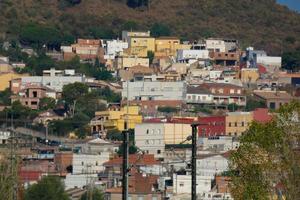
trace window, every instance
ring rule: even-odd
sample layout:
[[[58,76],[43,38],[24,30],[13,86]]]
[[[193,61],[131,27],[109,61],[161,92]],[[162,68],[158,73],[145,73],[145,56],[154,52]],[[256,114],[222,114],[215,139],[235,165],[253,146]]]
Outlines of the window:
[[[244,122],[241,123],[242,125],[243,128],[245,125],[245,123]]]
[[[274,102],[270,102],[269,106],[271,110],[272,109],[275,109],[276,107],[276,103]]]
[[[38,104],[37,101],[33,101],[32,100],[31,105],[37,105]]]
[[[149,129],[147,129],[146,132],[146,134],[149,134]]]
[[[161,154],[161,150],[157,150],[157,154]]]
[[[230,94],[234,94],[234,89],[230,89]]]
[[[98,166],[98,161],[96,161],[96,166]]]
[[[182,187],[184,187],[184,183],[182,182],[180,182],[179,186]]]
[[[235,127],[237,127],[237,122],[235,122]]]
[[[33,91],[33,97],[37,97],[37,91]]]
[[[84,164],[84,162],[81,162],[82,167]]]
[[[228,126],[231,127],[231,122],[229,122]]]

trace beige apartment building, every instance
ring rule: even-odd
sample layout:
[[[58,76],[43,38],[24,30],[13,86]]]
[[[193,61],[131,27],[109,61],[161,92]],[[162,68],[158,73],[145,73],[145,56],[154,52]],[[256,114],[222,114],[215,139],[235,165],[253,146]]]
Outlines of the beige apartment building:
[[[248,129],[251,124],[251,123],[253,120],[253,114],[250,112],[228,112],[226,116],[226,128],[225,126],[226,131],[226,135],[233,136],[239,136],[243,135],[246,130]]]

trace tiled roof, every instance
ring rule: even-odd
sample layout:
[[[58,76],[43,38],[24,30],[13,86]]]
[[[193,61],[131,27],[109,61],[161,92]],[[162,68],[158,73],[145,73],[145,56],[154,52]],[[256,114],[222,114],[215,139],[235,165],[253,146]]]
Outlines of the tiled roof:
[[[283,99],[292,100],[294,97],[288,93],[284,91],[254,91],[254,94],[264,99]]]
[[[150,154],[141,155],[139,154],[132,154],[134,155],[129,155],[129,159],[128,160],[130,165],[137,165],[141,166],[150,165],[159,165],[160,163],[160,162],[155,160],[154,155]],[[109,166],[122,165],[123,159],[122,157],[117,157],[113,159],[104,163],[103,165],[105,166]]]
[[[195,87],[191,86],[188,86],[187,89],[187,94],[211,94],[211,92],[207,89],[203,87],[199,86]]]

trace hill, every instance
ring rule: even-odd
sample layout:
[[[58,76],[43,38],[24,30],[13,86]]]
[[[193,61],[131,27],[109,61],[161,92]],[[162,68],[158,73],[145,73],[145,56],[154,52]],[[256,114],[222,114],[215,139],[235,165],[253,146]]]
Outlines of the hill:
[[[186,0],[131,0],[131,2],[138,2],[137,6],[129,5],[127,0],[30,0],[1,0],[0,5],[0,35],[2,39],[7,39],[18,38],[23,39],[25,30],[34,24],[43,28],[48,28],[46,32],[52,31],[53,35],[57,34],[61,37],[59,43],[62,41],[71,41],[78,37],[98,37],[107,38],[120,36],[120,31],[124,29],[136,29],[140,30],[151,29],[159,35],[162,33],[178,36],[183,39],[194,40],[203,37],[221,37],[236,38],[240,40],[242,46],[253,45],[258,48],[265,48],[269,53],[279,54],[283,51],[300,46],[300,14],[289,10],[287,7],[277,4],[275,0]]]

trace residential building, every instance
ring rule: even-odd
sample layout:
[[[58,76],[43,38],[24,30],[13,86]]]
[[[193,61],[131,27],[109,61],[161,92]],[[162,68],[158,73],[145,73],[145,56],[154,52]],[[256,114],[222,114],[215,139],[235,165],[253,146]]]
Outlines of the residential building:
[[[124,52],[128,55],[140,57],[146,58],[148,54],[149,51],[155,52],[155,38],[151,37],[137,36],[131,36],[130,38],[129,36],[128,44],[129,48]]]
[[[89,39],[79,39],[78,38],[77,43],[73,44],[70,46],[62,46],[61,49],[63,53],[63,56],[64,60],[70,60],[76,56],[79,56],[80,60],[83,61],[88,61],[95,60],[97,57],[101,62],[104,58],[104,50],[102,47],[101,40]]]
[[[73,154],[72,167],[72,174],[76,175],[85,173],[96,174],[102,171],[104,171],[104,167],[103,164],[108,161],[109,161],[110,157],[110,156],[109,152],[102,152],[99,154]]]
[[[137,37],[135,36],[142,37],[150,37],[150,31],[122,31],[122,40],[126,42],[129,42],[131,36],[132,37]]]
[[[214,103],[218,105],[221,104],[229,104],[234,103],[240,106],[245,106],[246,104],[246,97],[244,93],[243,87],[238,86],[230,84],[209,83],[203,83],[205,84],[200,85],[205,88],[208,88],[214,97]]]
[[[160,37],[155,39],[155,56],[157,57],[161,57],[168,56],[175,57],[178,50],[181,49],[191,49],[191,45],[180,44],[180,39],[176,37]]]
[[[260,77],[259,72],[257,68],[245,68],[241,69],[241,78],[240,76],[242,83],[247,84],[251,84],[256,83],[256,82],[259,78]]]
[[[211,52],[223,52],[236,51],[234,50],[238,49],[238,41],[234,39],[225,39],[213,38],[209,38],[205,40],[205,45],[206,49],[210,51]]]
[[[149,58],[142,58],[134,56],[130,57],[126,57],[122,56],[123,57],[117,57],[115,60],[114,65],[114,69],[118,70],[121,69],[128,69],[133,67],[136,66],[140,65],[145,67],[149,67]]]
[[[285,91],[267,91],[255,90],[253,93],[254,95],[266,103],[266,104],[269,109],[278,109],[283,105],[288,103],[297,98],[295,97],[294,97]]]
[[[140,173],[135,172],[131,172],[129,177],[128,180],[128,199],[135,200],[163,200],[163,191],[159,190],[158,187],[158,181],[159,177],[154,175],[148,175]],[[122,197],[122,188],[120,187],[115,187],[107,189],[106,190],[106,196],[111,200],[120,200]]]
[[[187,103],[194,104],[213,104],[214,102],[214,97],[211,92],[207,89],[199,86],[188,86],[187,88],[186,101]]]
[[[201,125],[198,126],[198,136],[201,137],[202,137],[221,136],[226,134],[225,127],[225,116],[202,116],[204,117],[199,117],[198,120],[199,121]]]
[[[100,134],[105,136],[106,134],[107,129],[112,129],[116,128],[120,131],[122,131],[126,129],[125,124],[126,121],[127,123],[127,128],[131,129],[135,128],[135,125],[142,122],[142,117],[140,114],[140,108],[137,106],[131,106],[127,107],[127,106],[123,107],[113,106],[106,111],[99,111],[95,112],[95,117],[90,121],[92,132],[97,132]]]
[[[110,157],[111,156],[118,151],[119,145],[120,144],[115,144],[100,138],[95,138],[97,139],[93,139],[85,143],[81,146],[80,145],[81,152],[85,154],[97,154],[99,155],[103,153],[109,153]],[[77,147],[79,147],[80,146],[74,145]]]
[[[0,130],[0,145],[4,145],[8,143],[9,137],[10,139],[11,133],[8,131],[4,131]]]
[[[110,40],[106,41],[105,53],[104,58],[107,59],[115,59],[116,56],[121,56],[123,53],[124,49],[127,49],[128,47],[128,43],[121,40]]]
[[[164,136],[165,144],[179,144],[186,140],[188,136],[190,136],[192,131],[191,124],[189,123],[165,123],[164,126]],[[188,141],[185,143],[189,143],[192,141]]]
[[[152,75],[154,72],[153,68],[151,68],[144,66],[140,65],[136,65],[131,67],[126,70],[125,69],[121,69],[119,70],[119,74],[120,78],[124,81],[129,81],[134,79],[134,77],[139,75],[143,76],[148,75]]]
[[[164,156],[165,145],[164,136],[164,124],[162,123],[140,123],[142,124],[137,124],[135,128],[135,145],[148,154],[152,154],[157,158],[163,158]]]
[[[57,169],[57,171],[60,175],[61,176],[66,176],[70,171],[73,161],[73,153],[71,152],[56,152],[54,158],[54,162]]]
[[[234,51],[236,52],[210,52],[210,55],[209,55],[212,60],[214,60],[217,65],[228,66],[237,66],[239,62],[240,58],[240,52],[238,51]]]
[[[130,82],[123,82],[122,98],[124,99],[128,99],[130,101],[136,100],[140,101],[149,100],[176,100],[183,101],[185,98],[186,91],[186,87],[185,82],[181,81],[171,82],[159,81],[153,77],[153,79],[151,80],[145,80]]]
[[[10,81],[14,79],[20,78],[24,76],[28,76],[28,74],[18,74],[14,72],[11,72],[7,73],[0,73],[0,91],[4,91],[6,89],[10,87]]]
[[[38,85],[28,85],[17,94],[19,95],[15,95],[11,96],[11,100],[12,102],[16,101],[20,101],[22,105],[26,106],[32,109],[38,109],[40,100],[45,97],[50,97],[56,99],[56,92],[53,90],[47,87]]]
[[[49,71],[46,71],[46,76],[35,76],[21,77],[21,80],[19,89],[22,89],[28,85],[41,85],[47,87],[56,91],[57,92],[62,92],[63,86],[66,85],[77,82],[84,83],[86,80],[85,76],[81,75],[77,75],[71,76],[69,74],[65,74],[61,75],[62,74],[57,75],[57,73],[55,69],[53,69],[51,73],[47,73]],[[14,86],[14,81],[12,84],[13,88]],[[16,87],[14,91],[17,91]]]
[[[61,115],[50,109],[51,110],[47,110],[40,113],[38,115],[33,121],[34,123],[39,124],[43,124],[45,125],[51,121],[56,120],[62,120],[66,117],[63,115]]]
[[[218,154],[210,154],[212,153],[206,154],[201,154],[197,156],[197,175],[209,177],[212,181],[216,175],[229,170],[229,166],[228,162],[229,152],[224,152],[226,153]]]
[[[183,194],[191,194],[191,190],[192,186],[191,181],[191,175],[189,174],[185,175],[173,174],[173,193],[174,195]],[[196,180],[197,184],[196,188],[197,194],[199,194],[210,191],[212,186],[211,179],[209,176],[203,176],[197,175]]]
[[[212,137],[199,137],[198,142],[199,145],[201,150],[215,152],[224,152],[232,150],[236,150],[239,146],[240,144],[238,140],[231,136],[214,136]]]
[[[281,57],[269,56],[261,56],[255,55],[254,57],[256,65],[257,64],[261,64],[267,66],[275,66],[280,68],[282,63],[282,59]]]
[[[148,154],[130,154],[128,158],[128,165],[130,166],[134,166],[135,169],[142,171],[147,174],[158,175],[162,174],[165,171],[160,162],[155,159],[154,155]],[[116,157],[104,163],[103,165],[105,168],[105,172],[109,174],[112,174],[119,175],[119,178],[121,178],[122,170],[122,163],[123,158],[121,157]]]
[[[228,112],[226,115],[226,135],[231,136],[240,136],[244,134],[247,130],[251,124],[253,120],[253,116],[251,112]]]
[[[179,49],[177,52],[177,62],[187,62],[187,64],[189,60],[196,60],[200,59],[204,60],[209,59],[209,52],[208,50],[204,50],[188,49]]]

